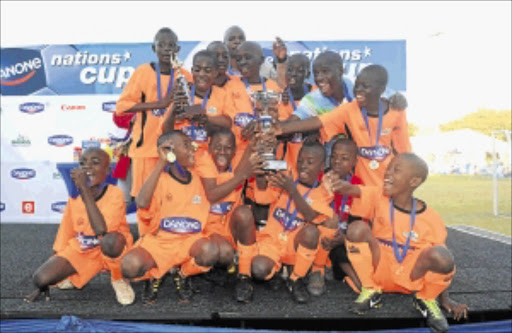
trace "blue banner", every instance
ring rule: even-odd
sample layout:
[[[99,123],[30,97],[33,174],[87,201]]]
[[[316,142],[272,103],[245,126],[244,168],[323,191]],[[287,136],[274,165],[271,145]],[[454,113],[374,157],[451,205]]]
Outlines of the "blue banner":
[[[0,72],[1,94],[5,96],[49,95],[76,95],[119,94],[136,67],[144,63],[156,60],[156,56],[152,50],[151,43],[134,43],[130,44],[91,44],[69,45],[44,45],[19,48],[1,48]],[[389,75],[389,88],[398,91],[406,91],[406,41],[304,41],[286,42],[289,54],[304,53],[312,60],[320,53],[326,50],[338,52],[344,61],[345,75],[354,80],[361,69],[370,64],[380,64],[387,68]],[[185,69],[190,69],[193,55],[198,51],[205,48],[210,42],[185,41],[180,43],[181,47],[179,58],[185,61]],[[273,62],[272,41],[259,42],[263,48],[265,61]]]

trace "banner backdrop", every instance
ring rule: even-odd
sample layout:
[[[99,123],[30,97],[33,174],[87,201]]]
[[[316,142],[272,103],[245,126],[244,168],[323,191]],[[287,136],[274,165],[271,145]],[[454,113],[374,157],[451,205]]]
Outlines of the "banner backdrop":
[[[109,134],[119,131],[111,120],[116,101],[124,86],[137,66],[157,59],[149,43],[128,44],[45,45],[14,48],[2,48],[0,58],[1,107],[0,111],[1,133],[1,175],[0,212],[1,222],[59,222],[67,199],[66,187],[56,167],[57,163],[72,162],[74,146],[81,146],[82,140],[98,140],[103,143],[109,143]],[[343,58],[346,76],[353,81],[360,70],[373,62],[385,66],[389,73],[389,89],[406,92],[406,41],[298,41],[286,42],[289,54],[301,52],[313,60],[320,52],[328,49],[339,53]],[[209,42],[190,42],[180,42],[181,48],[179,58],[183,60],[185,68],[190,69],[193,55],[207,46]],[[264,51],[265,61],[272,62],[272,41],[260,42]],[[136,218],[131,214],[130,222]]]

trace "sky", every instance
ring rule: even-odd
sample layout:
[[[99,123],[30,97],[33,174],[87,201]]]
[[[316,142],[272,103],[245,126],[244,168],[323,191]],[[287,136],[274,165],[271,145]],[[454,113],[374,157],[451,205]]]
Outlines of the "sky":
[[[351,2],[256,2],[159,2],[116,1],[18,2],[1,0],[1,47],[46,44],[122,43],[150,42],[156,30],[167,25],[178,33],[180,40],[220,40],[228,26],[237,24],[243,28],[249,40],[273,40],[277,35],[286,40],[407,40],[407,78],[408,120],[422,127],[436,126],[482,108],[497,109],[511,109],[511,39],[511,2],[472,1],[398,2],[371,1]]]

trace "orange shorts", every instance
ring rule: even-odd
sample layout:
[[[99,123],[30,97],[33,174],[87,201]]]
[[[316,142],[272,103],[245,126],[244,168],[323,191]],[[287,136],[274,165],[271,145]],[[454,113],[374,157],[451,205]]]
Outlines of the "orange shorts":
[[[159,157],[149,157],[145,158],[135,157],[132,160],[132,187],[130,192],[131,196],[136,197],[140,191],[140,190],[148,177],[155,167],[158,161]]]
[[[296,252],[294,244],[297,235],[301,228],[296,229],[285,233],[284,236],[282,233],[275,235],[263,232],[257,232],[257,241],[258,255],[264,256],[270,258],[275,264],[273,272],[278,272],[283,264],[294,265],[295,261]]]
[[[228,216],[224,216],[218,219],[212,220],[210,216],[209,218],[204,231],[204,232],[208,238],[213,234],[217,234],[221,236],[225,239],[236,249],[236,244],[232,235],[231,229],[229,221],[231,214],[226,215]]]
[[[414,267],[419,256],[424,249],[409,250],[402,264],[397,263],[392,247],[379,243],[380,255],[380,259],[376,269],[373,275],[374,282],[385,292],[395,292],[408,294],[414,291],[421,290],[423,286],[424,280],[423,278],[413,281],[410,280],[410,274]]]
[[[134,247],[140,247],[148,251],[155,261],[157,266],[151,269],[147,273],[147,275],[154,278],[160,278],[168,272],[170,268],[181,265],[190,259],[191,257],[189,253],[190,249],[195,242],[205,237],[204,233],[199,233],[187,235],[173,235],[174,237],[169,237],[169,235],[162,235],[163,231],[159,231],[156,235],[152,234],[148,234],[141,238],[135,243]]]
[[[121,259],[131,248],[132,243],[127,239],[127,243],[121,255],[114,259],[103,255],[100,245],[87,251],[79,251],[71,246],[67,246],[64,250],[57,252],[55,255],[66,259],[73,267],[77,273],[70,275],[68,278],[76,288],[80,289],[90,281],[95,276],[103,270],[109,271],[113,269],[117,269],[120,270]]]

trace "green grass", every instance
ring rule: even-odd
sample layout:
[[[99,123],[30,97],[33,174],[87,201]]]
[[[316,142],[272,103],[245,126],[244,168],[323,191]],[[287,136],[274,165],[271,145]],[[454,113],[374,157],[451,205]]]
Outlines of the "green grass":
[[[415,196],[423,200],[443,217],[446,225],[469,225],[508,235],[511,235],[511,178],[498,179],[498,189],[499,197],[498,206],[500,216],[493,216],[492,178],[483,176],[451,175],[430,175],[426,182],[415,192]]]

